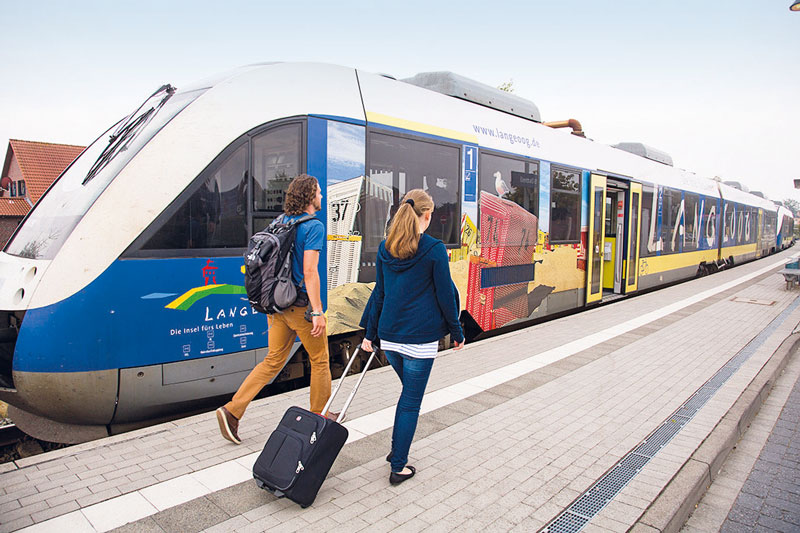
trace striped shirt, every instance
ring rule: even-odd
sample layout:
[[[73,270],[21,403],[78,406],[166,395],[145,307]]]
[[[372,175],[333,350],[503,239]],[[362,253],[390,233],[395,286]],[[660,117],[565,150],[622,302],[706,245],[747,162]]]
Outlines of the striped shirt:
[[[435,358],[438,351],[438,341],[434,341],[421,344],[396,343],[381,339],[380,345],[381,349],[396,352],[414,358]]]

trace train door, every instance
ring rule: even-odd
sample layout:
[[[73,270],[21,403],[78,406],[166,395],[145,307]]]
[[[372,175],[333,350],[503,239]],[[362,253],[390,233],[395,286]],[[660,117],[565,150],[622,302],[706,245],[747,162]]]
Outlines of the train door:
[[[626,294],[638,290],[638,272],[640,236],[639,228],[641,217],[641,208],[642,184],[631,183],[629,191],[629,209],[627,241],[626,275],[625,280],[626,285],[625,290]]]
[[[599,302],[603,297],[603,260],[605,217],[606,177],[592,173],[590,180],[589,209],[589,224],[587,248],[589,254],[587,266],[586,303]]]
[[[624,224],[626,199],[625,191],[617,188],[612,180],[607,179],[605,205],[605,231],[603,249],[603,288],[606,295],[622,293],[623,263],[624,254],[625,228]]]
[[[614,259],[614,293],[621,294],[622,290],[624,273],[623,269],[624,265],[624,239],[626,234],[624,222],[625,206],[627,204],[625,191],[619,191],[617,194],[617,214],[615,223],[616,225],[616,251]]]
[[[763,219],[764,215],[763,211],[760,207],[757,212],[758,213],[757,220],[756,229],[757,233],[756,238],[757,245],[756,252],[756,258],[762,257],[763,253],[763,242],[762,240],[764,236]]]
[[[602,251],[603,259],[603,271],[602,275],[603,301],[623,295],[625,272],[624,268],[628,232],[625,224],[628,207],[628,183],[611,177],[606,177],[606,186],[604,222],[604,239]]]

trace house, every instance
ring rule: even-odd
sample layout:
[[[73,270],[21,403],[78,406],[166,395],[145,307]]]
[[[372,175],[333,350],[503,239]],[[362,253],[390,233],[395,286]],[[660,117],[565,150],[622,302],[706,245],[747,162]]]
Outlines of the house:
[[[21,221],[53,182],[74,159],[82,152],[85,147],[80,146],[10,139],[0,179],[0,245],[4,246]]]

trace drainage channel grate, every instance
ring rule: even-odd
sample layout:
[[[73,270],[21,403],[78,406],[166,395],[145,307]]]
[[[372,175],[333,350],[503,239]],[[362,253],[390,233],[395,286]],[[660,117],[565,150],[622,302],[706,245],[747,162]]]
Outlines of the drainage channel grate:
[[[549,533],[577,533],[617,495],[630,481],[693,417],[719,389],[786,319],[800,304],[800,297],[796,299],[774,319],[752,340],[727,362],[680,407],[646,438],[618,462],[602,477],[541,531]],[[762,301],[749,301],[746,303],[758,303]]]

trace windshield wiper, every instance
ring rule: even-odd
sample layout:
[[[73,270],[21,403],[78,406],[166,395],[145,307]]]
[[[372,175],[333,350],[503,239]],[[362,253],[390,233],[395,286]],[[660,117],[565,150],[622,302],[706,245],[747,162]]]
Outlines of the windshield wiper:
[[[176,88],[169,84],[165,84],[157,90],[140,105],[134,112],[124,119],[118,128],[110,135],[108,144],[88,172],[81,184],[85,185],[93,178],[119,153],[126,150],[137,134],[152,118],[175,92]],[[147,103],[164,93],[162,98],[154,105],[145,111],[140,113]]]

